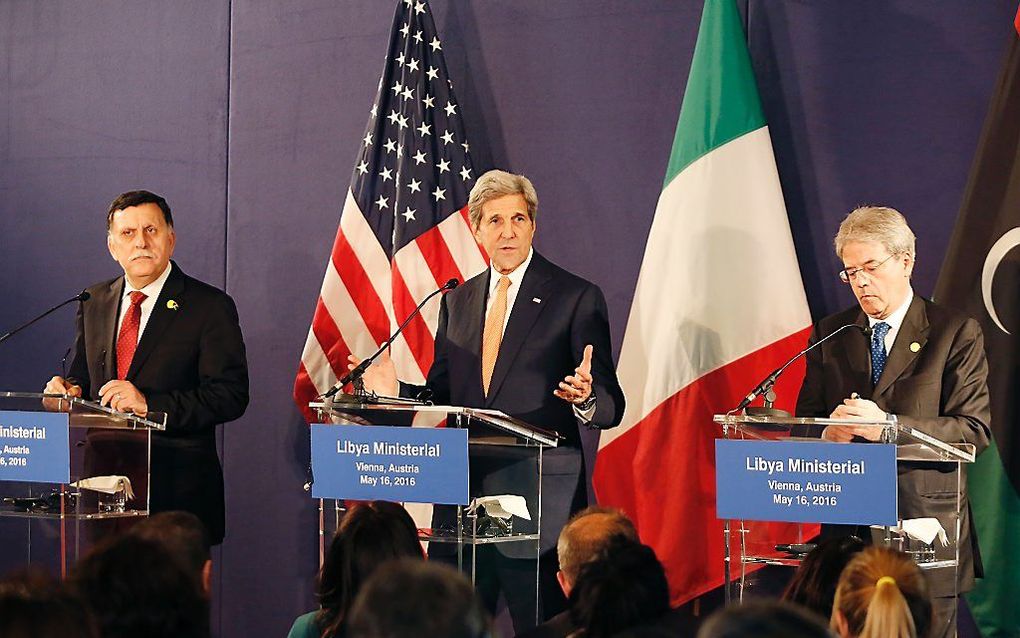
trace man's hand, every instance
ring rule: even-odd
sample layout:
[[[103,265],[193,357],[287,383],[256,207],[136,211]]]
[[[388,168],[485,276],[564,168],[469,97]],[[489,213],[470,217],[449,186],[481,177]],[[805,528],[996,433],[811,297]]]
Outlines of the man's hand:
[[[593,351],[593,345],[586,345],[581,362],[575,369],[575,373],[565,377],[554,392],[555,396],[573,404],[583,403],[591,394],[593,378],[591,374],[591,362]]]
[[[79,385],[70,384],[65,378],[58,376],[53,376],[42,391],[46,394],[62,394],[74,397],[82,397],[82,389]],[[47,398],[49,399],[43,399],[43,408],[49,411],[61,411],[64,407],[60,399]]]
[[[866,399],[854,398],[848,398],[831,413],[830,418],[851,418],[876,421],[887,419],[886,413],[874,402]],[[839,425],[826,427],[822,434],[822,439],[844,442],[848,441],[855,435],[873,441],[880,441],[882,432],[882,427],[872,426]]]
[[[110,407],[120,412],[132,412],[138,416],[145,417],[148,411],[146,398],[133,384],[125,380],[110,380],[99,389],[101,405]]]
[[[387,349],[366,369],[362,378],[366,390],[381,396],[399,396],[399,384],[394,364]],[[349,362],[348,371],[352,370],[360,364],[362,360],[352,354],[348,358]]]

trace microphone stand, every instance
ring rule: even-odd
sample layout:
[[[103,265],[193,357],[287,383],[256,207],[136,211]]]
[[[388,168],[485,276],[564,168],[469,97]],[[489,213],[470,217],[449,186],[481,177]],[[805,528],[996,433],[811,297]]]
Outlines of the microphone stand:
[[[0,344],[1,344],[16,334],[64,306],[75,301],[83,302],[88,300],[91,296],[88,291],[83,291],[77,295],[58,304],[41,314],[1,336],[0,337]]]
[[[746,414],[760,416],[773,416],[786,417],[791,416],[785,411],[773,407],[776,396],[773,387],[784,371],[792,364],[806,354],[826,341],[848,328],[856,328],[860,330],[867,336],[872,332],[870,327],[854,323],[841,326],[832,332],[802,350],[791,358],[761,381],[753,390],[744,397],[737,407],[730,411],[730,414],[744,410]],[[750,403],[758,396],[764,394],[764,407],[749,407]]]
[[[369,392],[365,389],[363,377],[368,368],[392,343],[402,332],[414,317],[418,315],[425,304],[433,297],[448,290],[452,290],[460,283],[455,277],[449,280],[442,286],[425,297],[375,353],[362,361],[345,375],[328,391],[321,395],[320,399],[330,399],[349,383],[353,384],[353,394],[344,396],[356,397],[362,403],[366,398],[371,402],[377,402],[380,398],[375,392]],[[395,402],[417,404],[421,401],[391,397],[385,397]]]

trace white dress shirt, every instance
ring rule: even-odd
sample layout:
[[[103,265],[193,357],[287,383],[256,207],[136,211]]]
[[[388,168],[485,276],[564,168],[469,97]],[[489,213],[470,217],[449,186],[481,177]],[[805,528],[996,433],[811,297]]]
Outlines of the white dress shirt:
[[[880,320],[868,316],[869,326],[873,329],[876,324],[883,321],[891,327],[884,337],[884,344],[887,355],[894,344],[896,337],[903,322],[907,311],[911,305],[914,294],[911,286],[903,303],[892,313],[886,319]]]
[[[157,279],[140,289],[133,288],[125,276],[125,284],[121,302],[116,334],[119,335],[122,324],[131,304],[130,293],[138,291],[146,295],[146,299],[140,305],[141,314],[138,335],[139,342],[143,333],[156,302],[168,278],[172,268],[172,263],[168,263],[167,267]]]
[[[507,290],[507,306],[501,333],[504,334],[515,302],[527,269],[531,262],[534,251],[531,247],[526,259],[515,269],[511,273],[504,275],[510,279],[510,284]],[[495,298],[497,288],[500,278],[505,274],[499,272],[494,265],[490,264],[490,275],[485,315],[487,319]]]

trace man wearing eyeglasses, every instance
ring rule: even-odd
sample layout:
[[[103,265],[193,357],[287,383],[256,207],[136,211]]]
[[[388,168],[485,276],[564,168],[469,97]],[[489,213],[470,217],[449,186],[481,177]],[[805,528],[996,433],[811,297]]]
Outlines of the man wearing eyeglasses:
[[[835,250],[844,267],[838,275],[851,289],[859,305],[819,321],[812,330],[810,344],[847,324],[857,324],[862,330],[847,330],[808,353],[805,379],[797,403],[797,416],[808,417],[883,419],[894,414],[899,422],[947,442],[974,444],[978,454],[988,446],[990,414],[987,380],[988,370],[981,329],[975,320],[914,294],[910,281],[915,255],[915,237],[901,214],[892,208],[867,206],[852,211],[841,224],[834,241]],[[937,517],[952,537],[955,524],[957,476],[944,467],[906,462],[899,464],[898,490],[900,515],[905,518]],[[959,541],[959,592],[968,591],[983,572],[965,494]],[[952,569],[928,571],[939,622],[933,636],[955,633],[955,605]],[[864,427],[833,425],[824,428],[821,438],[837,442],[879,440],[880,432]],[[823,534],[851,532],[844,527],[824,530]],[[866,529],[855,531],[866,539]]]

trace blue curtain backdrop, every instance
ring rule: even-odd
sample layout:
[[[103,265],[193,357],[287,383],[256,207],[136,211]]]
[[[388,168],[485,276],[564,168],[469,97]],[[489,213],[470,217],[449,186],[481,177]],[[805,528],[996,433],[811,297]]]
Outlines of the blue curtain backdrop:
[[[224,637],[284,635],[294,616],[313,607],[312,580],[317,559],[316,511],[304,491],[308,435],[290,398],[293,379],[382,64],[394,0],[192,0],[172,2],[125,0],[0,0],[0,332],[118,270],[105,249],[104,207],[120,191],[145,187],[165,195],[174,209],[178,235],[177,260],[187,272],[224,288],[236,299],[249,351],[253,399],[245,417],[221,430],[228,502],[227,540],[217,555],[215,618]],[[919,237],[915,290],[929,295],[945,251],[1016,7],[1016,0],[926,2],[834,3],[823,0],[745,0],[741,3],[811,307],[816,318],[853,303],[838,279],[830,241],[840,218],[858,203],[884,203],[902,209]],[[432,6],[478,165],[495,165],[530,175],[542,199],[536,246],[554,261],[602,285],[610,306],[614,345],[619,348],[685,85],[701,12],[700,0],[564,1],[432,0]],[[73,335],[70,307],[4,345],[0,353],[0,389],[37,390],[55,372]],[[774,285],[762,263],[761,288]]]

